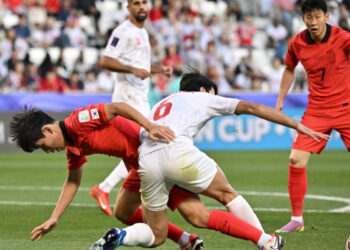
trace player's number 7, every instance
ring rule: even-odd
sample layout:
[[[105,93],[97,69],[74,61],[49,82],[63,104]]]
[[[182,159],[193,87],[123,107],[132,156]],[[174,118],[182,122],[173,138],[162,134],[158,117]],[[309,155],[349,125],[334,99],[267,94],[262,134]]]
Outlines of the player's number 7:
[[[153,120],[156,121],[168,115],[172,107],[172,103],[171,102],[167,102],[167,100],[166,100],[162,102],[156,110],[153,117]]]

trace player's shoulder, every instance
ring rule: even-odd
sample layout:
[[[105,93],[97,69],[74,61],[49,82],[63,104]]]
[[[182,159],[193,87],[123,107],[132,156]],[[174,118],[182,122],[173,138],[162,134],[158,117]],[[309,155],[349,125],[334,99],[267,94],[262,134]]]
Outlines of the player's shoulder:
[[[114,27],[113,33],[116,34],[124,34],[122,33],[128,34],[128,31],[130,31],[132,27],[130,24],[131,23],[127,20],[123,22],[115,28]]]
[[[292,43],[306,43],[307,41],[307,29],[305,29],[303,30],[294,36],[292,37],[291,42]]]
[[[91,119],[94,120],[99,119],[104,111],[104,103],[100,103],[98,104],[92,104],[79,109],[77,109],[70,114],[68,118],[69,119],[78,119],[80,123],[90,121]]]

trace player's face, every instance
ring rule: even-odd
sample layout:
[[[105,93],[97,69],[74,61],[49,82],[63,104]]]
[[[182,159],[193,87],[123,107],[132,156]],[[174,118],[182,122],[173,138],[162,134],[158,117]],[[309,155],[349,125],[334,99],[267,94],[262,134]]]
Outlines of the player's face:
[[[147,13],[149,9],[148,6],[148,1],[146,0],[134,0],[128,5],[128,9],[130,14],[136,21],[141,23],[145,21],[147,17]]]
[[[65,144],[64,139],[62,135],[56,131],[52,129],[44,127],[43,130],[44,136],[45,137],[40,139],[36,142],[36,146],[39,148],[40,148],[47,153],[52,153],[56,151],[57,152],[62,150],[65,149]]]
[[[303,20],[306,25],[309,32],[310,32],[311,36],[314,40],[319,41],[323,38],[326,32],[326,22],[327,22],[329,18],[329,14],[325,13],[321,10],[313,10],[309,12],[308,12],[303,15]]]

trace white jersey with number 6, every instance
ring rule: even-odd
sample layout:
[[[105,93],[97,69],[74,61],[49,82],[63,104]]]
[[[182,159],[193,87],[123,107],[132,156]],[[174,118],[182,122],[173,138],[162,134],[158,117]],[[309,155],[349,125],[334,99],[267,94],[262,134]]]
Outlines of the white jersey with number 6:
[[[167,126],[175,132],[176,136],[175,143],[179,141],[191,141],[192,143],[195,136],[208,120],[219,116],[234,115],[237,104],[240,100],[232,98],[226,98],[203,92],[178,92],[169,96],[155,105],[148,117],[149,120],[159,125]],[[167,146],[169,144],[165,142],[155,142],[148,138],[148,133],[142,129],[140,139],[142,143],[139,149],[140,156]]]

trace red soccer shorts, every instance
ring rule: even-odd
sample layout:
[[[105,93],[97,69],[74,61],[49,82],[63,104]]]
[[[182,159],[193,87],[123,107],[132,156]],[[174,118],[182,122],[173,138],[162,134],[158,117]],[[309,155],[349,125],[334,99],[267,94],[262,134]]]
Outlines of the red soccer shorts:
[[[303,115],[301,123],[311,129],[315,131],[327,134],[331,133],[333,129],[339,132],[344,143],[348,151],[350,151],[350,106],[338,111],[330,112],[322,114],[312,114],[305,112],[305,114]],[[319,143],[315,141],[310,137],[297,132],[295,135],[292,146],[292,148],[314,153],[321,153],[327,144],[327,140],[322,140]]]
[[[186,200],[193,195],[193,193],[177,186],[174,186],[170,191],[169,195],[168,206],[173,212],[182,202]],[[135,169],[131,169],[127,177],[124,181],[122,185],[123,188],[131,192],[138,193],[140,193],[140,178],[136,170]]]

